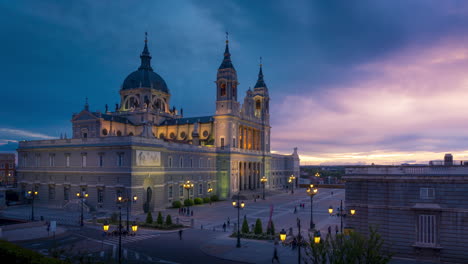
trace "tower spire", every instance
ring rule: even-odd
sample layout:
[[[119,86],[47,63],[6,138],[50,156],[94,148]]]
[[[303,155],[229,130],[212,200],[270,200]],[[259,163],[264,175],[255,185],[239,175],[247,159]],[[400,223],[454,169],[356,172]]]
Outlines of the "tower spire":
[[[219,68],[220,69],[225,69],[230,68],[234,69],[234,66],[232,65],[231,56],[229,49],[229,34],[230,33],[226,32],[226,43],[224,55],[224,58]]]
[[[85,102],[84,109],[87,111],[89,111],[88,97],[85,98]]]
[[[263,78],[264,76],[263,77],[262,64],[263,66],[262,61],[262,57],[260,57],[259,71],[258,75],[258,79],[254,88],[254,89],[256,88],[260,88],[265,87],[266,89],[266,85]]]
[[[149,52],[147,44],[148,41],[147,36],[148,35],[146,31],[145,33],[144,47],[143,51],[140,56],[141,60],[141,64],[139,68],[139,70],[153,70],[151,66],[151,58],[152,58]]]

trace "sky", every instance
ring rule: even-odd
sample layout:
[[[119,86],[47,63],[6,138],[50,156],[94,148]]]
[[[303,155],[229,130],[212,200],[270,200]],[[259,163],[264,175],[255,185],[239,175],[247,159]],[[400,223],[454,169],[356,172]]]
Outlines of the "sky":
[[[270,115],[272,130],[271,142],[274,153],[288,154],[298,146],[302,164],[383,164],[422,163],[443,158],[444,153],[452,153],[455,160],[468,160],[468,1],[397,0],[341,1],[276,0],[264,1],[96,1],[92,0],[72,1],[19,1],[0,0],[0,35],[0,74],[2,106],[0,113],[0,151],[15,151],[18,140],[33,140],[57,138],[63,133],[71,134],[71,115],[82,110],[87,96],[92,111],[103,110],[105,104],[112,106],[119,102],[119,89],[125,77],[139,67],[139,55],[143,49],[144,31],[148,34],[153,69],[164,78],[171,92],[171,105],[184,109],[185,117],[214,115],[216,71],[223,59],[225,32],[229,32],[231,56],[240,82],[238,99],[242,102],[248,88],[254,86],[257,78],[259,57],[263,57],[263,70],[271,98]]]

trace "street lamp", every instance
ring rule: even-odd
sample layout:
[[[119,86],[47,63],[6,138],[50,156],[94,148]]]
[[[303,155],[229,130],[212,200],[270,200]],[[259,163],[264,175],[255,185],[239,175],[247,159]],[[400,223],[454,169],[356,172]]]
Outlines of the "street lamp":
[[[106,220],[103,225],[103,231],[107,234],[108,231],[110,226],[108,222]]]
[[[122,196],[118,196],[117,198],[117,202],[119,211],[119,229],[118,233],[119,237],[119,262],[117,263],[121,264],[122,262],[121,256],[122,254],[122,235],[130,235],[129,224],[129,217],[128,219],[129,214],[129,210],[128,210],[130,203],[130,201],[136,202],[138,198],[134,195],[132,199],[128,198],[123,198]],[[123,203],[127,203],[127,229],[125,233],[122,232],[122,212],[121,208]],[[138,228],[135,222],[132,226],[132,229],[135,233],[137,229]],[[135,235],[135,234],[136,233],[132,234]]]
[[[340,216],[340,226],[341,234],[343,234],[343,218],[347,216],[347,214],[345,210],[343,210],[343,203],[341,199],[340,202],[340,208],[339,208],[337,213],[336,214],[339,218]],[[330,217],[333,213],[333,209],[331,205],[328,210]],[[350,212],[351,216],[354,216],[356,212],[356,210],[354,209],[350,209]]]
[[[138,226],[136,222],[133,222],[132,227],[131,225],[132,230],[134,233],[135,235],[138,229]]]
[[[314,242],[315,244],[319,244],[321,239],[321,236],[320,231],[316,231],[318,232],[315,232],[314,237]]]
[[[286,235],[287,237],[286,230],[285,232],[284,227],[279,234],[280,238],[280,239],[284,244],[285,239],[286,241]]]
[[[320,177],[320,173],[318,172],[316,172],[315,175],[315,177]]]
[[[124,198],[120,196],[118,198],[118,202],[121,203],[127,203],[127,207],[126,224],[126,229],[128,233],[130,230],[130,223],[129,219],[130,213],[130,206],[132,202],[135,203],[137,202],[138,198],[135,194],[131,199],[128,197]]]
[[[260,181],[263,185],[263,200],[265,200],[265,187],[267,180],[267,179],[264,175],[260,180]]]
[[[38,192],[36,191],[31,191],[31,190],[27,192],[27,196],[25,196],[29,199],[31,199],[31,221],[34,221],[34,202],[35,198],[38,194]]]
[[[80,221],[80,225],[82,228],[84,224],[83,213],[84,203],[84,199],[88,197],[90,195],[84,191],[83,190],[80,194],[80,192],[76,193],[76,196],[81,199],[81,212]]]
[[[288,182],[291,183],[292,188],[291,190],[291,194],[294,194],[294,180],[297,178],[293,175],[292,174],[289,178]]]
[[[183,188],[187,190],[187,200],[189,200],[189,196],[190,188],[191,190],[194,186],[194,184],[189,181],[185,181],[187,182],[183,184]],[[190,206],[188,206],[188,212],[190,212]]]
[[[310,216],[310,230],[313,230],[315,227],[315,225],[313,221],[313,198],[318,192],[318,190],[316,186],[313,185],[315,184],[310,184],[309,188],[307,190],[308,195],[311,197]]]
[[[238,212],[237,231],[237,242],[236,247],[239,248],[241,247],[240,238],[240,209],[242,209],[245,207],[245,203],[243,202],[244,201],[240,202],[240,191],[237,196],[237,201],[232,201],[232,204],[235,209],[236,207]]]

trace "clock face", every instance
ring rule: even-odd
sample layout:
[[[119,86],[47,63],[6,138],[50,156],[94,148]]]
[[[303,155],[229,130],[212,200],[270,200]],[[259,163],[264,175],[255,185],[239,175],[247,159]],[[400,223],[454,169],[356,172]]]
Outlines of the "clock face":
[[[202,137],[208,137],[209,133],[209,132],[205,130],[205,132],[204,130],[202,135],[204,136]]]

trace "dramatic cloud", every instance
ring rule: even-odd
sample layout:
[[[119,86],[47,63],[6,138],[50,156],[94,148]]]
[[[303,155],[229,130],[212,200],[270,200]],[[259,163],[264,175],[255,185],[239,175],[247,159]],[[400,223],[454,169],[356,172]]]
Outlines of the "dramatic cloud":
[[[14,138],[31,139],[52,139],[56,138],[43,134],[33,132],[19,129],[1,128],[0,129],[0,137],[6,138],[5,137],[9,138],[14,137]],[[9,142],[17,142],[17,140],[5,139],[0,139],[1,142],[2,140],[4,143]]]
[[[465,38],[452,38],[438,43],[432,47],[419,48],[411,47],[385,60],[359,65],[352,69],[355,74],[362,76],[361,80],[352,83],[348,86],[340,86],[317,92],[304,96],[293,95],[285,97],[281,102],[277,100],[274,109],[281,114],[280,118],[281,122],[274,123],[273,138],[273,147],[284,151],[294,143],[301,146],[304,160],[319,162],[336,161],[396,162],[411,159],[418,161],[441,158],[441,152],[468,150],[468,122],[465,122],[468,106],[464,95],[468,93],[468,46]],[[356,151],[358,154],[345,154]]]

